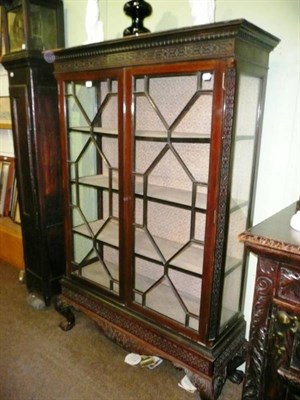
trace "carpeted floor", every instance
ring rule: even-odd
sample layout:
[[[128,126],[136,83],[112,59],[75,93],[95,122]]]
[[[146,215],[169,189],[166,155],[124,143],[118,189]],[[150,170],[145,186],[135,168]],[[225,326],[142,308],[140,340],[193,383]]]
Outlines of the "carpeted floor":
[[[144,369],[140,367],[131,367],[124,363],[124,359],[127,353],[121,348],[104,337],[98,330],[94,323],[80,313],[76,313],[76,326],[70,332],[64,332],[57,326],[63,318],[51,307],[41,311],[37,311],[27,304],[27,295],[26,286],[18,282],[18,270],[4,263],[0,263],[0,400],[188,400],[200,399],[198,394],[191,394],[178,387],[178,383],[184,376],[183,371],[175,369],[171,363],[165,361],[154,370]],[[227,382],[219,399],[224,400],[240,400],[242,386]]]

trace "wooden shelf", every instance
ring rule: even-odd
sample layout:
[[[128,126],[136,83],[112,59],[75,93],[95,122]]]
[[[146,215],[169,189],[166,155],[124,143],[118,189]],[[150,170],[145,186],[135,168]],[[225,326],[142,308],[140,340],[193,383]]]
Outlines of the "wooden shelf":
[[[105,220],[98,220],[85,225],[80,225],[73,229],[73,231],[87,237],[92,237],[91,233],[96,236],[97,240],[117,248],[119,245],[119,225],[117,220],[111,220],[105,224]],[[203,249],[201,245],[194,243],[189,245],[170,262],[170,267],[175,267],[200,276],[202,274],[203,254]],[[143,257],[156,262],[161,262],[162,260],[158,252],[153,244],[144,230],[140,228],[136,228],[135,235],[135,255]],[[184,245],[184,244],[171,241],[157,236],[152,236],[155,242],[162,253],[165,260],[171,259]],[[102,229],[98,235],[97,234],[101,228]]]
[[[171,135],[171,139],[175,141],[192,141],[204,143],[210,143],[210,135],[202,133],[178,132],[174,131]],[[81,126],[79,127],[73,127],[69,128],[69,132],[78,132],[88,134],[91,132],[104,136],[118,137],[118,130],[116,129],[97,127],[90,128],[90,127]],[[135,137],[138,140],[168,141],[168,136],[167,131],[152,131],[136,130]]]
[[[195,242],[191,242],[186,245],[169,240],[156,236],[152,236],[154,241],[162,254],[165,260],[170,260],[169,265],[170,267],[191,273],[198,276],[202,276],[203,256],[203,246]],[[115,248],[119,248],[119,225],[118,221],[114,219],[108,220],[98,220],[91,222],[87,225],[83,224],[74,228],[73,232],[90,238],[94,237],[100,241]],[[162,258],[144,229],[136,227],[135,232],[135,254],[140,257],[155,262],[163,262]],[[230,274],[241,261],[228,256],[227,263],[227,274]],[[177,257],[173,256],[178,252]]]
[[[147,199],[171,204],[177,206],[191,207],[192,195],[191,191],[156,185],[148,184]],[[79,184],[93,187],[97,187],[108,190],[110,186],[109,183],[109,177],[106,175],[102,175],[85,176],[78,179]],[[195,206],[197,211],[206,212],[207,202],[207,195],[204,193],[197,193]],[[232,213],[241,209],[247,205],[249,201],[238,200],[232,199],[230,206],[231,206],[230,211]],[[143,196],[143,182],[136,182],[135,187],[135,192],[136,196],[141,197]],[[112,178],[111,187],[112,191],[118,191],[119,187],[118,180],[117,178]],[[199,182],[199,187],[201,186],[205,187],[206,183]],[[75,179],[71,183],[76,184]]]
[[[0,217],[0,258],[6,262],[20,269],[24,269],[24,265],[23,244],[22,239],[21,226],[15,223],[8,217]]]
[[[170,266],[176,267],[182,270],[188,271],[198,275],[202,275],[203,255],[203,246],[198,244],[191,244],[179,253],[178,252],[183,248],[183,244],[168,240],[157,236],[153,236],[153,239],[166,260],[169,260],[174,257],[170,262]],[[135,254],[145,257],[151,260],[164,262],[146,232],[142,229],[136,227],[135,236]],[[178,253],[179,254],[175,257],[173,256]]]
[[[171,203],[171,204],[184,206],[191,207],[192,199],[192,192],[187,190],[178,189],[170,187],[159,186],[159,185],[148,184],[147,199]],[[80,184],[84,184],[90,186],[94,186],[106,189],[110,188],[108,176],[104,175],[94,175],[92,176],[83,177],[78,180]],[[196,206],[197,211],[201,210],[202,212],[206,211],[207,196],[203,193],[198,193],[195,206]],[[143,196],[143,182],[136,182],[135,187],[135,194],[138,196]],[[117,178],[112,178],[111,189],[117,191],[118,189],[118,182]],[[207,186],[203,183],[199,183],[199,186]],[[71,181],[74,183],[76,181]]]

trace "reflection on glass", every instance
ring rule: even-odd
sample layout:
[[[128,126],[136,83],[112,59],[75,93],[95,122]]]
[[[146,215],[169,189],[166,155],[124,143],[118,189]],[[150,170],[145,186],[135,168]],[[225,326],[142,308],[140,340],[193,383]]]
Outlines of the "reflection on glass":
[[[45,50],[55,48],[57,47],[57,31],[56,10],[43,6],[32,4],[30,6],[30,21],[31,31],[30,40],[31,42],[30,47],[33,49]]]
[[[246,229],[248,223],[251,189],[254,150],[256,142],[258,109],[261,91],[261,79],[256,77],[248,76],[243,74],[239,76],[239,95],[237,107],[237,120],[234,138],[234,153],[231,192],[229,225],[226,254],[225,275],[223,294],[221,322],[221,327],[225,325],[229,320],[233,316],[240,311],[241,303],[241,278],[244,253],[244,247],[238,240],[238,235]]]
[[[10,51],[12,52],[21,50],[26,48],[25,38],[25,34],[23,16],[23,8],[20,6],[8,12],[8,29],[10,45]]]
[[[58,44],[57,39],[58,35],[57,28],[57,17],[55,9],[43,6],[30,3],[29,20],[28,45],[31,50],[45,50],[57,48]],[[23,12],[23,7],[19,6],[8,12],[8,26],[10,45],[10,52],[13,52],[23,50],[27,48],[25,33],[24,19]]]

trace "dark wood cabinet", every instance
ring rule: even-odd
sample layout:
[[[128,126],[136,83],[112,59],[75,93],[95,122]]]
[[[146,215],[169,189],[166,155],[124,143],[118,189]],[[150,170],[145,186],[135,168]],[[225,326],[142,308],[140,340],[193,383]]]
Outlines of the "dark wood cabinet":
[[[58,48],[64,46],[64,31],[63,4],[61,0],[18,0],[6,1],[0,0],[3,26],[3,41],[6,53],[0,60],[8,72],[14,146],[16,161],[16,172],[22,229],[26,282],[28,290],[41,297],[48,306],[52,296],[60,291],[59,280],[65,272],[65,255],[63,238],[64,226],[60,139],[59,128],[57,84],[53,75],[53,66],[44,56],[43,51],[53,47]]]
[[[20,0],[0,1],[3,25],[3,41],[5,45],[5,54],[1,61],[8,72],[14,146],[16,161],[16,171],[23,241],[26,282],[29,291],[42,297],[48,306],[52,296],[60,291],[59,280],[65,272],[64,227],[61,156],[58,108],[58,94],[56,81],[53,75],[53,64],[49,63],[43,51],[53,47],[58,48],[64,46],[64,33],[63,4],[61,0]]]
[[[21,51],[4,56],[2,62],[9,74],[9,91],[11,104],[14,146],[16,159],[16,170],[20,207],[26,278],[26,282],[29,292],[35,292],[42,296],[47,306],[52,296],[60,290],[59,281],[65,270],[63,215],[62,177],[61,168],[61,151],[59,133],[58,100],[57,85],[53,75],[53,65],[46,62],[40,52],[33,52]]]
[[[217,399],[227,375],[231,375],[242,361],[245,341],[245,323],[242,313],[244,271],[244,250],[237,237],[250,223],[265,90],[269,53],[278,42],[276,38],[245,20],[228,22],[145,35],[55,51],[54,73],[59,85],[60,117],[65,203],[65,236],[67,256],[67,273],[62,282],[62,292],[57,307],[68,317],[65,329],[72,327],[74,319],[69,306],[74,306],[95,319],[103,332],[130,351],[159,355],[186,369],[204,399]]]
[[[293,204],[239,236],[249,250],[258,256],[257,272],[256,276],[249,344],[249,355],[247,360],[246,377],[243,394],[243,399],[260,400],[298,400],[300,395],[300,233],[289,226],[292,215],[296,212],[296,206]]]

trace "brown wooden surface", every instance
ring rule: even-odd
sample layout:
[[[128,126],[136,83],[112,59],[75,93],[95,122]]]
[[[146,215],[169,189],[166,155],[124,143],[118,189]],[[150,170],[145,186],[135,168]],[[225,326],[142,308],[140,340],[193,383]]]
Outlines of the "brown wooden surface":
[[[44,297],[46,304],[49,304],[51,297],[60,291],[59,280],[65,269],[65,263],[63,233],[63,214],[61,165],[58,108],[57,84],[53,76],[53,69],[51,64],[46,63],[41,54],[17,53],[4,56],[2,63],[9,73],[9,86],[12,115],[16,171],[20,209],[25,267],[26,271],[26,284],[29,291],[36,291]]]
[[[22,239],[21,226],[15,223],[8,217],[0,217],[0,258],[5,261],[14,266],[20,269],[24,268],[23,248]]]
[[[270,252],[273,250],[300,256],[300,232],[290,227],[290,221],[292,217],[296,212],[296,203],[293,203],[284,209],[245,232],[240,235],[240,239],[248,245],[249,244],[252,248],[257,247],[263,247]]]
[[[258,261],[253,301],[252,316],[250,328],[249,349],[246,366],[246,376],[243,393],[243,399],[260,400],[290,400],[297,399],[296,393],[300,393],[300,375],[299,371],[300,359],[300,344],[299,340],[300,324],[300,233],[290,227],[290,221],[296,210],[296,202],[284,209],[239,236],[245,243],[246,248],[258,255]]]

